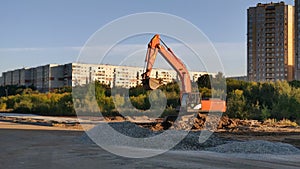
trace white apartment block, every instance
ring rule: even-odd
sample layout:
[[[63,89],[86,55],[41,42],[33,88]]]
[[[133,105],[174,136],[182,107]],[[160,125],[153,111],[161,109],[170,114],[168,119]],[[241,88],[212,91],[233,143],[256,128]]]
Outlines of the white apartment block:
[[[35,86],[39,91],[44,92],[48,92],[48,91],[53,89],[62,87],[64,86],[63,83],[64,79],[63,78],[63,69],[61,69],[59,65],[55,64],[50,64],[42,66],[41,66],[34,68],[31,71],[31,76],[30,78],[33,86]]]
[[[165,84],[171,82],[175,80],[179,80],[178,79],[176,71],[172,70],[162,69],[158,69],[154,68],[151,73],[150,77],[160,79],[162,79]]]
[[[98,65],[94,64],[84,64],[76,63],[72,63],[71,62],[72,66],[67,68],[72,69],[67,71],[72,72],[71,77],[72,75],[72,86],[76,86],[81,85],[88,84],[92,82],[97,80]]]
[[[72,87],[80,85],[84,85],[95,81],[99,81],[100,83],[105,84],[111,87],[122,87],[127,88],[134,87],[141,84],[141,75],[144,71],[144,69],[140,67],[121,66],[98,64],[70,63],[62,65],[54,64],[50,64],[36,67],[32,68],[25,68],[4,72],[2,73],[2,77],[0,77],[0,85],[3,86],[8,85],[29,86],[33,85],[41,92],[48,92],[52,90],[68,86]],[[178,80],[177,73],[173,70],[153,68],[151,75],[152,78],[157,78],[162,79],[165,84],[173,81]],[[209,74],[206,72],[190,72],[191,81],[196,82],[199,77],[204,74]]]
[[[11,79],[13,79],[12,75],[13,75],[12,71],[8,71],[7,73],[6,71],[4,75],[3,73],[4,83],[6,85],[13,85],[13,80]]]
[[[114,75],[116,70],[116,66],[110,65],[98,65],[98,68],[96,76],[96,80],[103,84],[109,85],[110,87],[114,87],[113,86],[115,75]]]
[[[140,84],[141,84],[141,75],[143,72],[143,68],[135,67],[121,66],[119,66],[115,68],[114,78],[113,85],[115,87],[123,87],[127,88],[134,87]]]

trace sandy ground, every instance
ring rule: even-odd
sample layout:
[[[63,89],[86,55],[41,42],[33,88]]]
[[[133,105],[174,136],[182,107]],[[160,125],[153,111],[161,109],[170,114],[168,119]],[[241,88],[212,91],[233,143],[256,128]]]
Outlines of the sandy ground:
[[[103,169],[112,168],[141,168],[145,169],[162,168],[247,168],[300,168],[300,156],[295,155],[289,156],[261,155],[233,154],[225,154],[200,151],[196,152],[171,151],[155,157],[143,159],[131,159],[117,156],[105,151],[96,145],[90,144],[82,144],[76,140],[84,133],[78,129],[71,130],[65,128],[29,125],[6,122],[0,122],[0,146],[1,150],[0,157],[0,168],[13,169],[21,168],[24,169],[64,169],[68,168],[77,169],[90,169],[99,168]]]

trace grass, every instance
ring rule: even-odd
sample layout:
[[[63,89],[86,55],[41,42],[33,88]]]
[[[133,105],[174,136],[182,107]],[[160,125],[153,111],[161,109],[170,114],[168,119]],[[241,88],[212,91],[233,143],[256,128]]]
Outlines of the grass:
[[[275,119],[268,119],[264,121],[264,124],[274,126],[285,126],[296,127],[298,126],[297,122],[292,121],[287,119],[283,119],[279,121],[278,121]]]

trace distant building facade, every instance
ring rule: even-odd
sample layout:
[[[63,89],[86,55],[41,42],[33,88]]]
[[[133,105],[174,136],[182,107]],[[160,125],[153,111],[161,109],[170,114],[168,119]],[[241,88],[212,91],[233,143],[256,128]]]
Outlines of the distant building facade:
[[[295,78],[296,80],[300,80],[300,32],[299,34],[300,28],[300,5],[299,0],[295,0]]]
[[[295,53],[295,48],[294,37],[295,33],[294,20],[294,7],[290,5],[285,5],[284,1],[279,3],[271,3],[263,4],[259,3],[256,7],[250,7],[247,11],[247,18],[248,22],[247,27],[247,76],[250,81],[268,81],[285,80],[290,81],[294,79]]]
[[[2,73],[2,77],[0,77],[0,86],[12,85],[25,86],[33,86],[37,88],[40,92],[48,92],[60,88],[68,86],[71,87],[83,85],[96,81],[98,81],[111,87],[122,87],[127,88],[134,87],[141,84],[141,75],[144,71],[142,67],[119,66],[111,65],[95,64],[73,63],[70,63],[62,65],[55,64],[51,64],[30,68],[25,68],[8,71]],[[174,70],[162,69],[153,68],[150,76],[153,78],[158,78],[162,79],[164,83],[168,83],[178,79],[177,74]],[[191,81],[196,82],[201,75],[208,74],[207,72],[190,72]]]
[[[248,81],[248,77],[246,76],[231,76],[233,77],[228,77],[225,79],[233,79],[241,81]]]

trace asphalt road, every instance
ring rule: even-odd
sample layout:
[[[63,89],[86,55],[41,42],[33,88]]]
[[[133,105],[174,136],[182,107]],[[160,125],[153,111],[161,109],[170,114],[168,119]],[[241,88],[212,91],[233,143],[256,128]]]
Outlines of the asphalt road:
[[[69,131],[51,127],[13,124],[15,123],[0,122],[0,168],[11,169],[66,169],[70,168],[75,169],[94,169],[141,168],[145,169],[162,168],[173,169],[184,168],[186,169],[191,168],[241,168],[246,169],[258,168],[262,169],[279,168],[300,168],[300,157],[296,155],[292,156],[254,155],[234,155],[206,152],[193,152],[171,151],[151,158],[139,159],[131,159],[117,156],[105,151],[96,145],[86,144],[76,141],[84,133],[81,131]]]

